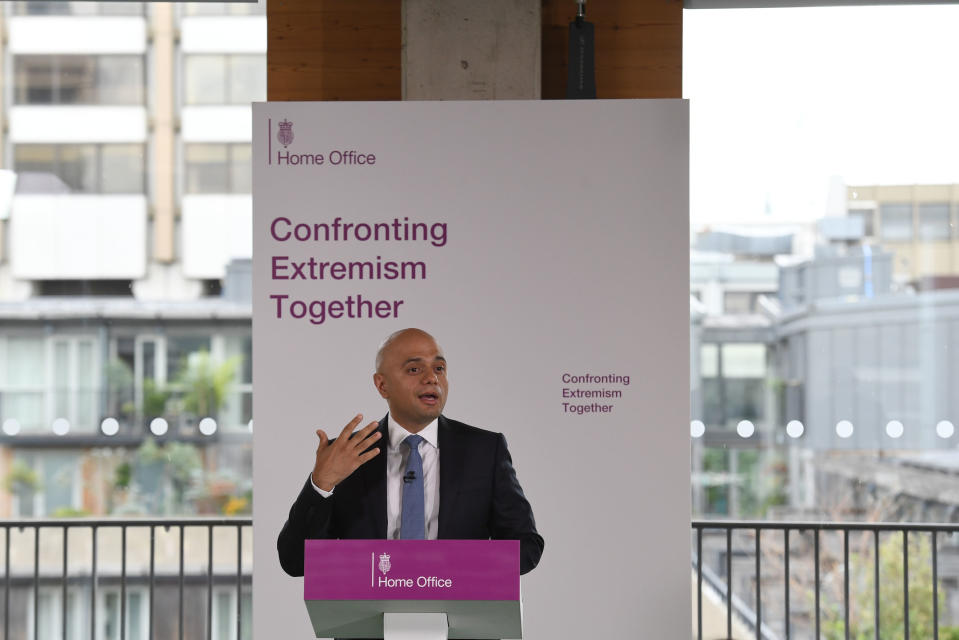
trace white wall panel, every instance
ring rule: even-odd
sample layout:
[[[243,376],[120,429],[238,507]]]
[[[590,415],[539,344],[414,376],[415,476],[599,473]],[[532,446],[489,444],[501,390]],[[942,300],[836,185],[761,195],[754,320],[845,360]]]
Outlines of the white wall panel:
[[[72,195],[20,195],[15,197],[10,222],[10,258],[14,277],[29,280],[52,279],[135,279],[144,276],[147,256],[147,203],[144,195]]]
[[[184,53],[265,53],[267,49],[266,16],[218,17],[208,17],[185,17],[181,23],[181,48]]]
[[[183,108],[181,118],[182,125],[181,134],[184,142],[248,142],[252,139],[251,130],[251,107],[246,105],[240,106],[192,106]]]
[[[186,277],[211,279],[224,277],[227,264],[234,258],[250,258],[252,254],[252,199],[250,195],[188,195],[183,197],[181,228],[181,239],[183,272]]]
[[[14,143],[78,143],[91,142],[108,143],[145,142],[147,138],[147,110],[141,106],[18,106],[10,108],[10,140]]]
[[[9,53],[17,54],[143,54],[146,50],[146,20],[136,16],[124,17],[18,16],[9,19]]]

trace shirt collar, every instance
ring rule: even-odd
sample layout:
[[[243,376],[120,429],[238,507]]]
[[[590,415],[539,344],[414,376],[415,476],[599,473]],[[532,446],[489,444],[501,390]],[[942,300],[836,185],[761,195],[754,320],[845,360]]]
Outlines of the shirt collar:
[[[391,449],[397,449],[401,444],[411,433],[393,419],[392,415],[388,415],[388,431],[390,446]],[[423,439],[438,450],[438,420],[435,419],[418,433]]]

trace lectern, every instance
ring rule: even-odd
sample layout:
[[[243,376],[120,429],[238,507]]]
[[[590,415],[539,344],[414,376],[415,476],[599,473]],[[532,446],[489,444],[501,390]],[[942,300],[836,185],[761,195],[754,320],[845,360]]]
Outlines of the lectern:
[[[519,542],[514,540],[306,540],[304,597],[316,637],[363,638],[383,638],[387,640],[491,639],[522,638],[522,617],[519,570]]]

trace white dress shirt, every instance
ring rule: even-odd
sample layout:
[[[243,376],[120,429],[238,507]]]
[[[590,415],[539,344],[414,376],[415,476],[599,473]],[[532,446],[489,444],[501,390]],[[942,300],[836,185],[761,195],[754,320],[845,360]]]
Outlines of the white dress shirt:
[[[402,516],[402,507],[403,477],[409,457],[409,448],[403,442],[411,433],[388,416],[389,445],[387,455],[387,538],[399,540]],[[423,468],[424,510],[426,518],[425,529],[426,539],[437,539],[438,529],[439,494],[439,468],[438,423],[435,419],[418,433],[423,439],[418,446]]]
[[[411,433],[396,422],[390,414],[388,419],[387,476],[387,539],[399,539],[401,526],[403,477],[409,456],[409,448],[402,443]],[[425,529],[427,539],[437,539],[438,531],[439,491],[439,466],[438,421],[434,420],[417,434],[424,438],[417,447],[422,459],[424,482],[424,509],[426,518]],[[324,497],[330,497],[333,492],[324,491],[311,482],[314,489]]]

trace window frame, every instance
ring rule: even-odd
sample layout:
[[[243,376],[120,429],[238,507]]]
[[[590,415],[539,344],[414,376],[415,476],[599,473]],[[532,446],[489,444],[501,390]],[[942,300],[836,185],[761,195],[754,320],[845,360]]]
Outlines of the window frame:
[[[36,143],[27,142],[12,144],[13,166],[16,171],[18,167],[17,154],[18,149],[30,147],[37,148],[53,148],[54,165],[48,173],[57,177],[66,187],[70,188],[70,194],[109,195],[147,195],[148,177],[148,170],[147,143],[130,142],[118,143],[111,142],[101,143]],[[127,191],[105,190],[104,151],[113,147],[139,147],[141,151],[140,156],[143,161],[141,169],[139,190]],[[94,159],[94,178],[95,188],[91,190],[76,190],[63,176],[64,163],[63,158],[65,149],[73,147],[80,148],[92,148]],[[42,195],[47,192],[24,191],[19,193],[33,195]]]
[[[248,59],[255,60],[266,68],[266,59],[264,54],[239,52],[235,53],[183,53],[182,58],[182,107],[222,106],[244,106],[266,98],[262,96],[250,96],[252,100],[242,101],[231,100],[235,83],[234,66],[235,62],[240,59]],[[189,91],[191,76],[190,66],[191,61],[200,59],[217,60],[219,64],[218,75],[223,78],[223,93],[216,100],[191,100]]]
[[[249,190],[238,190],[236,185],[235,174],[237,168],[236,155],[239,149],[247,151],[251,160],[248,164],[252,167],[252,153],[251,142],[194,142],[184,142],[183,153],[183,196],[206,195],[252,195],[252,180],[248,181]],[[189,160],[190,149],[196,147],[217,147],[224,148],[226,152],[226,159],[225,166],[226,170],[225,185],[222,190],[191,190],[191,169],[200,165]]]
[[[30,53],[26,54],[13,54],[11,62],[13,87],[11,93],[12,106],[21,107],[56,106],[147,106],[148,75],[147,60],[144,54],[115,53],[65,54],[57,53],[45,54]],[[102,72],[101,67],[101,59],[114,59],[139,60],[140,67],[139,72],[139,97],[136,101],[105,102],[100,99],[99,78]],[[64,101],[62,93],[63,88],[61,80],[64,75],[62,68],[66,58],[92,59],[94,63],[92,90],[98,99],[91,101]],[[50,76],[53,82],[50,101],[32,101],[25,98],[31,87],[21,84],[21,62],[28,58],[37,59],[47,59],[49,63]]]

